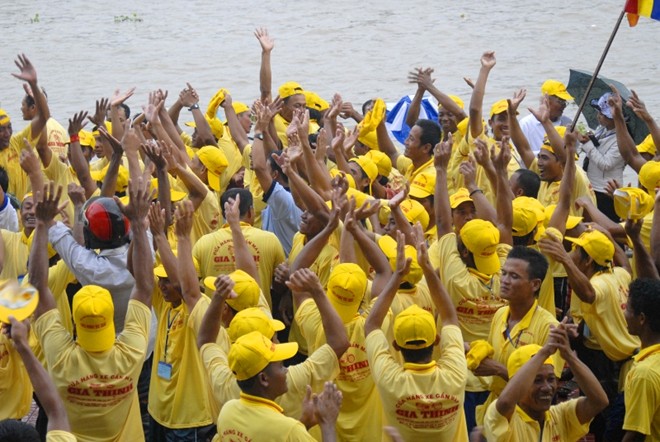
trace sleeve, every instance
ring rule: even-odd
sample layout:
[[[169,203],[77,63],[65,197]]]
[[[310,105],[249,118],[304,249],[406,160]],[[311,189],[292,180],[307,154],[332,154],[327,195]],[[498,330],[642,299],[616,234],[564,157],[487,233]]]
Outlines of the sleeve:
[[[403,369],[391,354],[385,334],[382,330],[378,329],[373,331],[367,336],[365,341],[367,356],[372,373],[372,377],[377,384],[390,385],[396,385],[397,381],[397,376]]]
[[[660,404],[658,382],[654,382],[650,375],[653,372],[643,365],[637,367],[630,372],[626,382],[624,399],[626,412],[623,425],[623,429],[627,431],[634,431],[647,435],[651,435],[652,417],[657,411]]]
[[[226,354],[217,344],[209,343],[201,347],[200,352],[203,364],[209,376],[211,386],[214,398],[220,407],[230,400],[240,398],[240,389],[232,372],[229,368]]]
[[[579,399],[571,399],[571,400],[555,405],[551,406],[550,410],[551,420],[555,422],[559,427],[559,434],[561,434],[563,440],[578,440],[587,434],[589,430],[589,422],[582,424],[579,421],[576,414],[576,408]]]
[[[441,352],[440,357],[437,362],[444,375],[451,378],[452,384],[458,384],[464,386],[467,380],[467,365],[462,334],[459,327],[454,325],[449,325],[441,327],[440,338]]]
[[[505,416],[501,415],[496,408],[497,400],[494,400],[488,407],[484,416],[484,435],[489,442],[502,442],[510,440],[510,434],[511,430],[510,423]]]
[[[18,216],[16,211],[10,202],[9,196],[5,192],[5,198],[0,208],[0,228],[5,229],[12,232],[18,232],[19,228],[18,221]]]
[[[151,309],[141,302],[131,299],[129,302],[123,329],[117,338],[117,344],[130,349],[134,352],[137,351],[144,357],[147,347],[151,322]]]
[[[455,233],[450,233],[445,235],[435,243],[437,254],[438,270],[441,281],[445,286],[455,305],[459,303],[463,298],[463,293],[468,293],[472,291],[470,287],[474,283],[478,281],[472,277],[467,267],[460,256],[456,244],[456,237]]]
[[[624,162],[615,139],[613,139],[611,143],[612,145],[603,154],[599,149],[595,148],[591,142],[586,144],[591,144],[592,148],[589,150],[585,149],[586,145],[583,148],[587,154],[588,158],[600,169],[604,171],[608,171],[620,165]]]
[[[325,339],[320,313],[313,299],[309,298],[304,300],[295,313],[294,319],[299,326],[302,334],[306,341],[312,343],[317,342],[321,336],[324,343]]]
[[[278,219],[279,220],[295,216],[297,212],[301,212],[295,203],[292,194],[281,185],[274,180],[270,190],[264,193],[263,201],[267,203],[270,208],[270,212],[274,219]]]
[[[62,366],[72,348],[76,345],[73,340],[72,336],[67,332],[62,323],[60,312],[55,308],[41,315],[33,324],[34,332],[43,350],[49,370],[56,371]]]
[[[203,320],[205,314],[209,306],[210,300],[206,295],[202,294],[200,298],[195,305],[188,317],[187,326],[191,329],[196,337]]]
[[[323,383],[335,379],[339,374],[339,362],[335,352],[328,344],[325,344],[312,353],[310,357],[300,364],[290,366],[287,377],[287,385],[290,393],[297,396],[300,402],[306,393],[306,385],[310,385],[314,391],[318,391],[323,387]]]

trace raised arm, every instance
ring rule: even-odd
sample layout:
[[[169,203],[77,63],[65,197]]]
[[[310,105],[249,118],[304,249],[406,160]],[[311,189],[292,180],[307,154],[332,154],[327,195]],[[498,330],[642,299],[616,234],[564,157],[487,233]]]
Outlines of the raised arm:
[[[126,206],[115,196],[115,200],[123,214],[129,219],[132,235],[132,260],[135,285],[131,293],[131,299],[141,302],[150,308],[154,283],[153,270],[153,257],[147,234],[147,218],[153,194],[149,190],[149,183],[140,177],[137,181],[129,180],[128,192],[130,200]]]
[[[339,214],[339,209],[334,206],[330,213],[329,220],[325,227],[316,235],[306,243],[290,267],[290,274],[302,268],[307,268],[312,265],[319,255],[328,241],[330,236],[338,226]],[[304,299],[300,299],[298,305]]]
[[[110,100],[110,105],[112,128],[112,133],[114,137],[118,139],[122,139],[124,131],[124,124],[120,121],[119,114],[119,110],[124,102],[134,94],[135,87],[129,89],[123,93],[119,89],[115,90],[114,94]]]
[[[26,323],[17,321],[13,316],[10,316],[11,326],[11,338],[14,343],[14,345],[22,360],[40,404],[48,416],[48,422],[47,429],[49,432],[58,430],[65,431],[71,431],[65,406],[50,376],[44,367],[39,361],[30,347],[28,341],[28,327]]]
[[[635,258],[635,266],[636,276],[639,278],[643,278],[660,279],[660,275],[655,263],[641,238],[640,234],[644,221],[641,219],[635,221],[630,219],[626,220],[625,228],[626,232],[632,244],[633,251],[633,255]]]
[[[406,244],[412,245],[416,245],[413,236],[413,228],[400,207],[400,205],[408,196],[409,188],[405,188],[395,195],[389,200],[388,205],[392,216],[396,224],[397,229],[403,233],[406,239]],[[374,204],[380,205],[378,201]]]
[[[327,343],[335,352],[339,359],[348,348],[349,342],[346,330],[342,321],[334,308],[331,304],[326,293],[323,289],[317,275],[307,268],[302,268],[290,274],[289,280],[286,284],[292,291],[294,295],[299,292],[307,292],[316,304],[320,314]]]
[[[635,172],[639,173],[639,171],[646,161],[637,150],[635,143],[628,131],[625,121],[622,106],[622,99],[616,88],[612,87],[612,94],[608,100],[608,103],[612,110],[615,126],[617,143],[619,151],[626,162]]]
[[[421,105],[424,94],[426,90],[425,87],[426,76],[432,84],[431,75],[433,69],[429,68],[425,69],[419,68],[415,68],[414,70],[408,73],[408,82],[412,84],[416,84],[417,88],[414,96],[408,108],[405,122],[408,127],[412,127],[418,119]]]
[[[70,155],[70,162],[80,183],[85,190],[85,194],[86,198],[90,198],[97,189],[97,185],[91,177],[89,169],[89,165],[83,154],[79,141],[78,135],[84,126],[84,123],[88,116],[88,112],[80,112],[75,114],[72,118],[68,120],[68,131],[70,139],[69,151]]]
[[[555,128],[549,117],[549,97],[544,96],[537,111],[529,107],[528,109],[542,125],[544,129],[550,145],[553,149],[560,163],[565,162],[564,149],[564,141]]]
[[[469,127],[472,138],[477,138],[483,131],[483,102],[486,84],[490,72],[496,63],[495,53],[491,51],[486,51],[480,58],[481,66],[478,77],[473,90],[469,107]]]
[[[24,139],[24,147],[21,152],[19,160],[21,167],[27,174],[30,182],[31,188],[34,190],[42,189],[44,186],[44,177],[39,159],[27,139]]]
[[[474,203],[477,214],[479,218],[490,221],[494,224],[496,223],[498,215],[490,202],[482,190],[476,185],[476,166],[472,157],[470,156],[467,161],[463,161],[459,166],[459,172],[464,178],[465,185]]]
[[[558,202],[556,207],[548,224],[548,227],[554,227],[563,235],[566,229],[566,221],[569,215],[571,205],[572,191],[576,178],[576,165],[575,160],[577,133],[566,131],[565,138],[565,160],[563,176],[560,185]]]
[[[509,142],[507,137],[503,137],[499,153],[496,156],[493,149],[493,161],[497,174],[497,207],[496,224],[500,233],[500,243],[512,245],[513,243],[512,231],[513,221],[513,209],[512,207],[513,193],[510,186],[507,173],[507,166],[510,160]],[[473,198],[476,204],[475,194]]]
[[[37,83],[37,73],[35,68],[25,54],[21,54],[16,57],[15,63],[21,73],[12,73],[12,76],[27,83],[26,84],[25,91],[34,98],[37,114],[31,122],[31,129],[32,139],[41,134],[45,127],[47,122],[50,117],[50,113],[46,98],[41,89]],[[50,164],[50,157],[45,165]],[[45,161],[44,157],[41,162]],[[52,156],[52,152],[49,154]]]
[[[392,302],[402,282],[404,277],[408,274],[412,260],[405,257],[405,239],[402,233],[397,232],[397,258],[395,270],[388,279],[387,283],[377,298],[365,322],[364,331],[366,337],[373,331],[382,327],[384,319],[388,312]]]
[[[231,231],[235,262],[236,268],[244,271],[248,274],[260,285],[260,279],[257,267],[248,246],[242,231],[240,223],[240,214],[239,210],[240,200],[240,196],[238,193],[235,200],[230,198],[225,204],[225,217],[229,226]]]
[[[435,146],[434,155],[434,163],[436,171],[435,200],[435,206],[434,206],[437,229],[438,240],[445,235],[452,232],[452,216],[447,183],[448,183],[447,169],[451,153],[452,145],[450,141],[444,141]]]
[[[252,148],[252,167],[263,190],[266,192],[270,189],[273,179],[268,170],[263,138],[274,115],[269,106],[264,106],[261,102],[256,102],[255,107],[257,118],[254,133],[254,138]]]
[[[201,297],[200,285],[194,265],[192,253],[191,231],[193,223],[194,211],[193,205],[191,201],[182,201],[177,205],[175,213],[175,232],[177,239],[179,281],[183,298],[190,312],[192,311],[198,301]]]
[[[226,300],[237,297],[235,292],[233,292],[234,282],[228,275],[219,275],[215,281],[215,291],[198,331],[197,344],[199,348],[208,343],[212,343],[216,341],[221,325],[220,319],[222,310]]]
[[[271,100],[272,82],[271,59],[271,53],[274,46],[274,40],[270,37],[266,28],[257,28],[254,33],[255,36],[259,42],[262,49],[260,69],[260,85],[261,101]]]
[[[530,167],[535,157],[527,139],[521,128],[517,118],[517,109],[526,96],[526,89],[522,89],[515,93],[512,99],[507,99],[508,107],[508,121],[510,138],[526,167]]]
[[[250,143],[246,132],[239,120],[233,107],[233,100],[230,94],[225,94],[225,100],[220,104],[223,109],[227,120],[227,124],[232,138],[238,147],[240,152],[243,153],[244,147]]]
[[[39,292],[39,301],[34,313],[35,320],[43,314],[57,307],[54,297],[48,286],[48,274],[49,270],[47,249],[48,241],[48,229],[55,224],[54,218],[59,211],[58,205],[62,192],[61,185],[56,188],[52,180],[49,185],[43,187],[41,192],[36,191],[34,198],[35,202],[35,207],[36,227],[34,233],[34,239],[30,252],[28,273],[30,282]]]
[[[634,113],[644,121],[648,128],[655,146],[660,146],[660,128],[653,117],[648,111],[645,104],[634,90],[631,90],[631,96],[626,104]]]
[[[174,285],[179,285],[179,268],[177,259],[172,250],[167,238],[167,228],[165,222],[165,213],[158,201],[151,205],[149,212],[149,227],[152,234],[155,245],[160,257],[160,260],[164,267],[168,278]]]

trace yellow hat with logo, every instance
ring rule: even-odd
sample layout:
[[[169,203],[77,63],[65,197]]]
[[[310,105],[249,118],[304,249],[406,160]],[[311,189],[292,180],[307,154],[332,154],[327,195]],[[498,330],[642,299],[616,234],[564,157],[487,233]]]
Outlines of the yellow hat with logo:
[[[581,234],[578,238],[565,237],[565,239],[583,248],[588,255],[598,264],[602,266],[607,266],[611,264],[615,253],[615,249],[614,245],[606,235],[599,231],[595,230],[587,230]]]
[[[0,323],[10,324],[9,316],[13,316],[18,321],[22,321],[30,317],[38,305],[39,297],[38,291],[31,285],[20,286],[17,280],[5,280],[0,282]]]
[[[638,220],[645,217],[653,209],[654,201],[652,197],[646,192],[639,188],[626,187],[615,190],[613,195],[615,212],[621,219],[627,219]]]
[[[318,111],[323,111],[329,108],[329,103],[314,92],[307,90],[302,92],[305,96],[306,102],[306,106],[309,108],[314,109]]]
[[[328,298],[344,323],[349,323],[357,316],[359,307],[361,302],[364,297],[367,286],[367,277],[365,273],[357,264],[351,263],[342,263],[335,266],[332,270],[328,280],[327,288]]]
[[[390,157],[386,154],[378,150],[371,150],[364,155],[364,156],[372,160],[376,164],[378,171],[378,175],[385,177],[389,177],[392,169],[392,163]]]
[[[197,151],[197,155],[202,164],[205,166],[208,172],[208,178],[209,186],[216,191],[221,191],[220,180],[220,176],[228,166],[228,162],[226,156],[218,147],[208,145],[202,147]]]
[[[369,158],[365,156],[358,156],[350,159],[349,162],[353,162],[359,165],[362,170],[369,180],[370,184],[374,182],[378,175],[378,168],[376,164]]]
[[[638,176],[640,183],[650,194],[655,195],[655,189],[660,186],[660,162],[656,161],[648,161],[640,168]]]
[[[539,344],[527,344],[516,349],[509,357],[507,363],[507,370],[509,378],[513,377],[519,369],[535,356],[542,348]],[[552,357],[549,357],[545,360],[543,365],[553,365],[553,361]]]
[[[545,209],[541,203],[535,198],[521,196],[516,198],[512,201],[513,215],[512,235],[518,237],[527,235],[535,229],[533,228],[538,228],[535,239],[538,239],[544,229],[543,223],[545,219]]]
[[[296,342],[290,343],[276,344],[259,332],[255,331],[242,336],[232,345],[228,355],[228,363],[229,367],[239,381],[250,379],[258,374],[266,368],[271,362],[284,361],[294,356],[298,350],[298,345]]]
[[[243,270],[238,269],[228,274],[234,283],[233,291],[238,295],[235,298],[227,299],[226,302],[233,310],[238,311],[258,306],[261,290],[255,279]],[[215,285],[216,277],[206,277],[204,280],[205,287],[211,290],[215,290]]]
[[[472,253],[474,258],[476,269],[480,272],[487,275],[492,275],[496,273],[500,270],[500,260],[496,250],[500,240],[500,235],[499,231],[491,222],[480,219],[474,219],[467,222],[461,229],[459,233],[461,239],[466,248]]]
[[[81,130],[80,132],[79,130],[79,144],[82,146],[86,146],[90,147],[94,149],[96,145],[96,140],[94,136],[91,132],[85,130]]]
[[[296,82],[290,81],[281,85],[278,90],[278,93],[281,99],[284,99],[297,94],[303,94],[304,92],[303,88]]]
[[[423,230],[426,231],[430,220],[429,214],[428,213],[422,204],[415,200],[407,199],[403,201],[399,206],[409,222],[414,225],[416,222],[420,222]]]
[[[252,307],[240,311],[235,315],[231,322],[227,331],[231,342],[234,342],[242,336],[255,331],[259,332],[266,337],[272,339],[276,332],[284,330],[285,326],[281,321],[270,318],[260,309],[256,307]]]
[[[496,102],[491,106],[490,115],[489,119],[492,119],[494,116],[504,112],[508,112],[508,102],[505,98]],[[517,110],[515,114],[518,114]]]
[[[76,326],[77,342],[84,350],[91,352],[101,352],[109,350],[115,343],[114,306],[113,301],[109,291],[99,286],[93,285],[88,285],[81,288],[73,297],[72,310],[73,320]]]
[[[411,259],[410,271],[403,278],[402,282],[410,284],[414,286],[423,278],[423,272],[417,260],[417,250],[411,245],[406,245],[404,249],[405,257]],[[393,272],[396,268],[397,254],[397,242],[390,235],[382,235],[378,241],[378,245],[387,258]]]
[[[426,348],[434,344],[437,336],[436,321],[431,313],[421,308],[418,305],[414,304],[404,310],[395,318],[393,326],[394,337],[397,344],[400,348],[411,349],[421,349]]]
[[[460,188],[449,197],[451,209],[455,209],[461,204],[465,202],[473,202],[472,198],[470,197],[469,192],[466,188]]]
[[[458,106],[462,109],[464,109],[464,101],[459,97],[455,95],[448,95],[449,98]],[[443,105],[439,104],[438,104],[438,109],[441,109]]]
[[[232,103],[232,107],[236,115],[238,115],[244,112],[246,112],[250,111],[250,107],[246,104],[242,102],[237,101],[233,101]]]
[[[570,102],[574,98],[569,94],[565,85],[561,82],[557,80],[549,79],[544,82],[541,88],[542,94],[546,94],[550,96],[555,96],[559,98]]]
[[[417,174],[412,180],[410,187],[409,196],[416,198],[426,198],[433,195],[435,193],[436,175],[433,173],[426,173],[422,172]]]

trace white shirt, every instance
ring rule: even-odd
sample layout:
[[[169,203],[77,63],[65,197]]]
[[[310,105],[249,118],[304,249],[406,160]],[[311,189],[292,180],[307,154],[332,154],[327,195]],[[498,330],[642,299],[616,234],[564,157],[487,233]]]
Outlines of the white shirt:
[[[587,171],[587,176],[595,192],[605,192],[606,187],[608,180],[612,179],[616,180],[621,185],[623,185],[623,173],[626,163],[619,150],[616,135],[614,130],[607,130],[600,125],[594,133],[600,144],[597,148],[590,140],[581,146],[582,150],[589,159],[589,163]]]
[[[6,193],[4,200],[0,205],[0,229],[2,229],[13,232],[18,232],[19,228],[17,212],[11,204],[10,199]]]
[[[530,114],[521,119],[519,123],[521,129],[528,141],[531,149],[536,156],[543,145],[543,140],[546,134],[541,122],[536,119],[533,114]],[[557,120],[552,122],[554,126],[568,126],[572,121],[571,119],[563,115]]]

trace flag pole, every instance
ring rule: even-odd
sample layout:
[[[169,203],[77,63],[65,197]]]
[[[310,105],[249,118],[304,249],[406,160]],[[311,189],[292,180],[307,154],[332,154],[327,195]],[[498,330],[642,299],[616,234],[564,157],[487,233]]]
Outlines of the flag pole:
[[[598,75],[615,37],[626,12],[625,7],[624,7],[609,38],[606,46],[601,56],[597,66],[587,87],[578,109],[569,129],[571,132],[574,130],[580,115],[585,106],[596,79]]]

